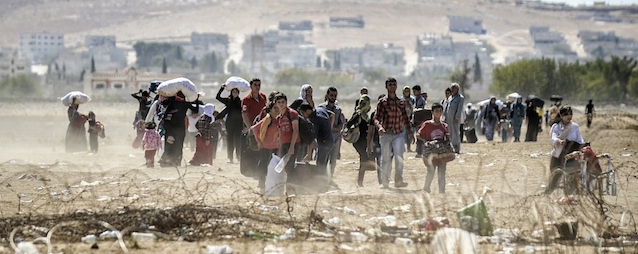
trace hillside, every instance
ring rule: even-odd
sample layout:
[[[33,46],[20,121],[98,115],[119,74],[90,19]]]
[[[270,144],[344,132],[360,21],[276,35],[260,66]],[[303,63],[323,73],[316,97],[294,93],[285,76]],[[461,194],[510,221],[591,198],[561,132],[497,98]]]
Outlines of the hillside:
[[[312,20],[315,24],[315,31],[306,37],[315,43],[320,50],[350,46],[361,46],[367,43],[391,43],[405,47],[409,65],[417,60],[414,53],[416,35],[427,33],[447,33],[447,15],[481,17],[489,34],[480,36],[493,44],[498,51],[497,57],[531,49],[532,44],[526,30],[533,25],[548,25],[553,30],[564,33],[570,44],[577,46],[578,42],[577,34],[580,29],[615,30],[617,35],[638,39],[638,32],[633,24],[613,23],[607,24],[575,19],[576,12],[540,11],[506,3],[496,3],[472,0],[448,1],[439,0],[429,1],[388,0],[332,1],[289,0],[277,1],[237,0],[219,1],[215,0],[163,1],[117,1],[43,0],[26,3],[13,0],[2,0],[2,5],[10,7],[1,11],[0,45],[17,46],[20,33],[46,31],[56,33],[64,33],[67,47],[80,47],[86,34],[103,34],[116,35],[118,41],[126,43],[137,40],[162,38],[170,40],[187,40],[192,31],[228,33],[237,42],[242,41],[245,34],[277,27],[278,21]],[[363,15],[367,26],[363,29],[335,29],[327,27],[328,17],[333,16],[350,16]],[[453,33],[454,40],[465,40],[477,36]]]

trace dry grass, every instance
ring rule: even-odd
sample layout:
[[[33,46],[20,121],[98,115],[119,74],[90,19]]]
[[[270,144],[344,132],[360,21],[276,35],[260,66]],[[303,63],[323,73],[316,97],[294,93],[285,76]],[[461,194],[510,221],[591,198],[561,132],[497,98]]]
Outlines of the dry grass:
[[[344,142],[342,149],[342,159],[338,163],[335,180],[341,189],[317,195],[299,195],[287,197],[264,197],[258,194],[257,181],[240,175],[238,165],[226,163],[224,150],[221,146],[213,167],[145,168],[141,151],[130,148],[133,133],[127,112],[136,105],[117,105],[96,102],[82,106],[81,110],[93,110],[106,126],[108,138],[103,141],[98,154],[63,154],[62,143],[66,122],[63,106],[49,104],[21,107],[3,104],[0,129],[2,133],[0,162],[0,238],[8,239],[14,228],[19,239],[32,240],[42,236],[58,225],[51,238],[54,249],[66,253],[84,253],[90,248],[90,244],[79,244],[81,236],[106,232],[105,222],[121,232],[128,251],[140,253],[154,253],[175,251],[202,252],[201,245],[229,244],[237,250],[248,253],[260,252],[268,243],[282,246],[289,253],[311,252],[328,253],[347,251],[348,246],[362,251],[379,253],[428,252],[432,234],[410,223],[431,216],[447,216],[455,228],[459,226],[455,211],[481,198],[485,201],[494,228],[520,229],[520,237],[514,241],[520,249],[525,245],[550,246],[553,253],[593,252],[599,246],[629,246],[618,240],[618,236],[635,237],[638,194],[632,191],[638,182],[638,173],[633,157],[637,155],[635,140],[638,135],[627,122],[617,118],[602,122],[597,118],[592,129],[583,129],[583,135],[594,144],[594,151],[611,153],[618,176],[618,196],[582,195],[576,205],[560,205],[555,203],[559,192],[549,196],[542,195],[549,160],[547,143],[489,143],[463,144],[462,156],[448,165],[446,194],[425,194],[420,190],[426,173],[420,160],[413,158],[414,153],[406,153],[404,177],[409,184],[408,188],[383,190],[376,184],[376,174],[368,171],[363,188],[355,188],[357,160],[353,147]],[[563,221],[569,219],[578,220],[578,241],[561,241],[548,237],[535,237],[532,232],[545,228],[546,221]],[[406,236],[412,238],[416,244],[404,245],[392,243],[397,235],[384,233],[369,219],[394,214],[398,226],[407,226],[410,231]],[[364,243],[351,243],[338,236],[339,231],[365,231],[372,237]],[[158,242],[145,246],[132,240],[130,232],[152,232],[160,238]],[[123,252],[115,240],[100,240],[100,248],[112,252]],[[502,245],[485,243],[480,245],[483,252],[499,251]],[[287,240],[278,239],[290,228],[296,229],[295,237]],[[354,210],[354,214],[344,213],[345,207]],[[185,159],[193,154],[185,148]],[[539,136],[539,140],[545,140],[546,131]]]

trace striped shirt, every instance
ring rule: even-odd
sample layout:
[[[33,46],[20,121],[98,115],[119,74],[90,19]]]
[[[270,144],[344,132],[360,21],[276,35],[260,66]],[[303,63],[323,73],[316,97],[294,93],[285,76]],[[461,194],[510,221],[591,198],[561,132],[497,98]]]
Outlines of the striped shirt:
[[[383,128],[386,133],[395,134],[402,133],[404,126],[410,134],[412,132],[412,128],[409,117],[406,110],[406,105],[405,100],[397,97],[391,98],[385,96],[377,102],[377,106],[374,120],[376,125],[379,129]]]

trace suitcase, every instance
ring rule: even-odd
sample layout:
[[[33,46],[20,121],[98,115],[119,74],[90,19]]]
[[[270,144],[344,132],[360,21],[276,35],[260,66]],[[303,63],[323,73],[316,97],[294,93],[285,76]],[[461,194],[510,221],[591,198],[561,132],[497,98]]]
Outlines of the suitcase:
[[[464,134],[468,143],[475,143],[478,141],[476,133],[475,128],[470,127],[466,127],[465,129],[464,127]]]

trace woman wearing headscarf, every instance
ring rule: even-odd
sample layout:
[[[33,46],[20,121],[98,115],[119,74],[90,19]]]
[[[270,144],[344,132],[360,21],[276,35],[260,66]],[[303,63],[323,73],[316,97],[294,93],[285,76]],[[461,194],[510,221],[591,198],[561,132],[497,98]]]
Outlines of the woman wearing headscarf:
[[[309,84],[303,84],[300,90],[300,99],[302,99],[302,102],[306,102],[312,106],[314,109],[315,107],[315,105],[313,97],[313,89],[311,85]]]
[[[275,106],[274,97],[272,98],[266,108],[265,113],[261,120],[253,126],[253,133],[257,141],[258,147],[260,148],[259,173],[259,188],[264,191],[265,185],[265,181],[268,170],[268,165],[271,160],[273,154],[277,154],[279,143],[278,145],[279,132],[277,123],[277,117],[279,114],[279,109]]]
[[[489,102],[490,103],[485,106],[485,111],[483,120],[485,129],[485,135],[488,141],[492,141],[494,136],[495,131],[499,120],[499,111],[498,106],[496,103],[496,97],[491,97]]]
[[[215,145],[212,139],[213,135],[213,123],[215,120],[213,113],[215,110],[215,106],[209,103],[203,106],[203,114],[199,116],[196,124],[195,125],[198,132],[195,137],[195,141],[196,145],[195,152],[192,159],[189,164],[194,166],[198,166],[202,164],[207,164],[212,165],[213,161],[213,148]]]
[[[353,143],[354,148],[360,156],[357,183],[359,187],[363,187],[363,178],[365,174],[365,170],[372,165],[371,169],[375,169],[374,165],[366,151],[367,145],[368,144],[367,140],[369,117],[368,113],[369,113],[371,107],[370,103],[370,99],[368,95],[361,95],[357,108],[350,120],[347,122],[345,127],[348,129],[353,126],[358,126],[359,130],[359,137],[357,141]]]
[[[239,90],[236,88],[231,89],[231,94],[226,98],[222,98],[221,94],[226,87],[225,83],[221,87],[215,98],[226,106],[224,110],[218,116],[220,119],[227,115],[225,124],[227,135],[227,149],[228,159],[230,163],[233,163],[233,154],[235,151],[239,161],[240,153],[240,139],[242,134],[243,126],[241,99],[239,96]]]
[[[79,104],[75,104],[75,98],[69,107],[68,106],[67,112],[69,123],[66,134],[65,141],[65,152],[67,153],[82,152],[87,151],[87,144],[85,123],[88,119],[87,116],[78,112]]]

